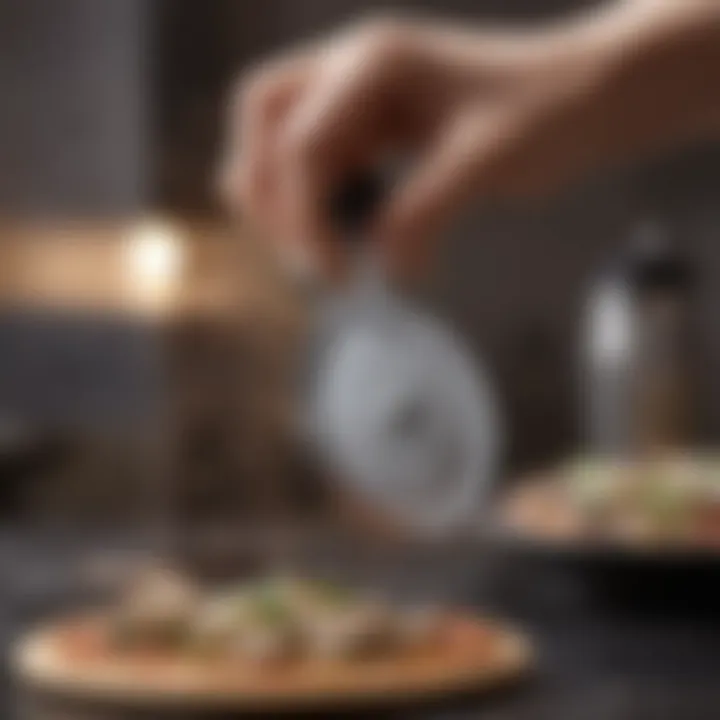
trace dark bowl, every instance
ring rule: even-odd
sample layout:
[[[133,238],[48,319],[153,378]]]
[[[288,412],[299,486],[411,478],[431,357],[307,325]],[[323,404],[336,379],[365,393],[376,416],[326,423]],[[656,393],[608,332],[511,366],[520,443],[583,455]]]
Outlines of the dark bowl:
[[[518,532],[491,521],[486,524],[486,538],[499,560],[497,564],[504,576],[512,578],[514,593],[544,601],[562,596],[577,602],[640,610],[649,613],[661,612],[702,613],[720,616],[720,549],[694,546],[643,546],[620,542],[580,541],[574,542],[549,539]]]

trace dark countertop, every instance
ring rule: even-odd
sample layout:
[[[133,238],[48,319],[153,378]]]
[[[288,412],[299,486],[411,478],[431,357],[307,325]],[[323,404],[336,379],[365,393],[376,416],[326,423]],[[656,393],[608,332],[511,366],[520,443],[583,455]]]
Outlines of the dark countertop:
[[[515,621],[528,630],[539,648],[540,660],[537,672],[525,682],[488,698],[466,698],[458,702],[382,711],[382,716],[436,720],[475,718],[485,720],[709,720],[720,716],[720,605],[716,612],[652,610],[594,602],[580,596],[587,589],[571,576],[535,566],[513,564],[494,555],[489,550],[464,544],[430,550],[357,549],[338,544],[306,552],[303,562],[334,575],[347,575],[377,583],[402,596],[441,599],[490,611]],[[34,621],[77,604],[88,594],[78,573],[83,561],[104,545],[96,539],[6,532],[0,534],[0,637],[7,651],[12,638]],[[2,686],[2,717],[44,720],[51,715],[18,703],[6,665]],[[63,713],[63,719],[103,720],[108,716],[96,710],[81,714]],[[108,548],[119,544],[105,539]]]

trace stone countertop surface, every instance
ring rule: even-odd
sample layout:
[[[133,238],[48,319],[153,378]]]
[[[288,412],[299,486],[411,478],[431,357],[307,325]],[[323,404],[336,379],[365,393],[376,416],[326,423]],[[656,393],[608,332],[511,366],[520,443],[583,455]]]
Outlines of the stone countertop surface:
[[[672,611],[592,601],[576,576],[508,558],[468,542],[431,548],[361,547],[353,543],[326,543],[298,551],[294,561],[336,577],[346,576],[375,584],[403,597],[441,600],[472,607],[511,619],[529,631],[539,650],[538,670],[524,682],[488,698],[464,698],[457,702],[375,710],[367,717],[383,717],[442,720],[473,718],[496,720],[705,720],[720,717],[720,619],[720,612]],[[110,716],[98,709],[61,707],[19,693],[10,677],[6,656],[13,638],[37,621],[83,602],[88,596],[87,564],[103,547],[131,558],[144,544],[65,533],[61,535],[13,530],[0,532],[0,635],[5,648],[1,717],[35,720],[104,720]]]

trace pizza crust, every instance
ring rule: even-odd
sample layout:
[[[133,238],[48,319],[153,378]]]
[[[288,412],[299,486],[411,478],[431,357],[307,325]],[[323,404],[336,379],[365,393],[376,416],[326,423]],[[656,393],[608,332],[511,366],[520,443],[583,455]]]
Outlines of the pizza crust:
[[[468,615],[454,614],[445,619],[438,642],[430,649],[363,661],[306,660],[271,668],[240,661],[226,661],[178,656],[142,656],[113,653],[103,648],[98,639],[99,618],[90,616],[63,620],[33,632],[18,643],[12,656],[16,676],[30,688],[86,699],[129,705],[171,705],[266,710],[413,700],[468,691],[490,690],[522,675],[531,665],[532,653],[528,642],[523,635],[509,628],[479,620]]]

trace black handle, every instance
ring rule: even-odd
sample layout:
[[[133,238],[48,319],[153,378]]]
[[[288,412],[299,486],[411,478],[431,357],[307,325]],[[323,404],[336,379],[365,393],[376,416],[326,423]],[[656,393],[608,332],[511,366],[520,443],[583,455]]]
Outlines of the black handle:
[[[633,287],[641,292],[665,291],[680,292],[689,292],[694,284],[694,269],[689,257],[680,247],[670,231],[663,225],[655,223],[644,223],[636,232],[627,254],[626,260],[627,276]]]
[[[330,198],[329,210],[332,223],[343,239],[354,242],[361,240],[363,234],[376,214],[384,199],[386,189],[384,179],[380,172],[366,171],[352,177],[340,187],[336,193]]]

